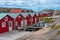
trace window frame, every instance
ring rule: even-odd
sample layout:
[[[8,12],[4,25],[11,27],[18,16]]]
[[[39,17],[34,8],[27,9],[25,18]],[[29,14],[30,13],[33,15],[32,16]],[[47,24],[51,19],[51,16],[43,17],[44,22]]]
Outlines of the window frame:
[[[6,27],[6,22],[2,22],[2,27]]]

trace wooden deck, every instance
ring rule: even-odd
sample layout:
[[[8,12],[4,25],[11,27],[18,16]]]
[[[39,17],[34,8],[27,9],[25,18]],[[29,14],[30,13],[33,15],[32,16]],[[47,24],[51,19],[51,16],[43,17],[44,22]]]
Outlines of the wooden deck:
[[[28,26],[27,27],[23,27],[24,32],[26,29],[35,31],[37,29],[42,29],[42,27],[38,27]]]

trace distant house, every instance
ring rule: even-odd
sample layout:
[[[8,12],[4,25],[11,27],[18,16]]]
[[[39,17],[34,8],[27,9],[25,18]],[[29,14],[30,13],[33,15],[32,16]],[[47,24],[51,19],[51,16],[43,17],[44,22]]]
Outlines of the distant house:
[[[34,11],[33,10],[29,10],[20,8],[0,8],[0,13],[33,13]]]
[[[10,12],[13,13],[22,13],[23,10],[18,8],[13,8],[15,9],[11,9]]]
[[[8,15],[3,13],[1,14],[0,15],[0,34],[8,31],[12,31],[14,28],[14,19]]]
[[[0,13],[9,13],[10,9],[4,8],[0,8]]]
[[[34,11],[32,10],[27,10],[27,13],[34,13]]]
[[[54,13],[54,15],[60,15],[60,10],[55,10]]]
[[[54,11],[55,10],[46,9],[40,12],[40,13],[42,17],[52,16]]]

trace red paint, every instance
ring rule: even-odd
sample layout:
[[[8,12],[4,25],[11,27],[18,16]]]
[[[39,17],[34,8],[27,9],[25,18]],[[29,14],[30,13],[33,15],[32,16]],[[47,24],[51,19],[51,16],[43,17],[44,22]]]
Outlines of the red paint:
[[[11,21],[12,21],[12,25],[13,23],[12,28],[13,30],[14,28],[14,19],[11,17],[7,15],[1,19],[0,22],[0,34],[5,32],[9,31],[9,29],[8,22]],[[2,22],[5,22],[6,23],[6,26],[4,27],[2,27]],[[9,20],[5,21],[5,17],[8,17],[8,19]]]
[[[39,22],[39,16],[37,16],[36,21],[37,22]]]
[[[49,15],[47,14],[43,14],[42,13],[43,17],[47,17]]]
[[[35,20],[37,17],[35,13],[32,18],[33,18],[33,24],[34,24],[36,20]]]
[[[21,14],[17,16],[15,21],[17,21],[18,25],[17,23],[16,29],[18,29],[18,27],[21,27],[21,22],[24,18]],[[19,18],[19,16],[20,16],[20,17]]]
[[[48,16],[53,16],[53,13],[48,13]]]
[[[38,16],[41,17],[41,16],[40,12]]]
[[[40,20],[41,14],[39,12],[38,18],[40,22]]]
[[[30,26],[31,24],[31,15],[29,13],[26,17],[27,22],[27,26]]]

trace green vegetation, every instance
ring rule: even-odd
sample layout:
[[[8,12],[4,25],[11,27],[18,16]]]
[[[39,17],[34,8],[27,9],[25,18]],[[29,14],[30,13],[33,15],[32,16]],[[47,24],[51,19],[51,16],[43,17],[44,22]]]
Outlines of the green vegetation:
[[[53,29],[60,29],[60,25],[56,25],[58,26],[54,26]]]
[[[45,17],[41,17],[40,20],[41,21],[43,21],[47,23],[51,23],[52,22],[52,18]]]
[[[55,40],[55,37],[59,35],[60,35],[60,30],[58,30],[56,34],[57,35],[55,35],[51,38],[48,40]]]
[[[51,28],[54,30],[55,29],[60,29],[60,25],[57,25],[56,27],[56,23],[53,22],[55,22],[57,18],[50,18],[46,17],[42,17],[41,16],[40,21],[43,21],[48,23],[52,23],[53,24]],[[55,35],[51,38],[48,40],[55,40],[55,37],[59,35],[60,34],[60,30],[57,30],[56,35]]]
[[[59,29],[56,34],[57,35],[55,35],[51,38],[48,40],[55,40],[55,37],[59,35],[60,33],[60,25],[55,26],[54,24],[52,27],[52,29]]]
[[[56,35],[59,35],[60,34],[60,30],[58,30]]]
[[[60,14],[54,14],[56,15],[60,15]]]
[[[54,29],[55,25],[55,24],[50,28]]]

